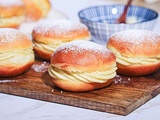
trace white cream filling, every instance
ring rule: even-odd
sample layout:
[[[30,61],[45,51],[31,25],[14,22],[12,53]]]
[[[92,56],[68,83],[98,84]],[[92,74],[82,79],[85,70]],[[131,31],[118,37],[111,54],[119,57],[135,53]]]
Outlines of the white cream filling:
[[[116,66],[113,68],[109,70],[105,71],[98,71],[89,73],[85,72],[81,73],[75,72],[71,72],[67,71],[57,68],[52,65],[50,65],[48,69],[49,74],[54,78],[65,80],[80,81],[86,82],[88,83],[93,82],[102,83],[106,82],[110,79],[114,78],[116,75],[116,70],[117,70]]]
[[[151,58],[143,58],[145,57],[140,58],[136,57],[138,58],[134,57],[134,58],[123,56],[119,54],[116,54],[117,59],[116,57],[117,63],[127,66],[135,64],[133,65],[144,65],[155,64],[160,62],[160,58],[152,57],[154,58],[149,57]]]
[[[0,18],[0,24],[2,25],[15,24],[20,24],[25,20],[25,16],[24,15],[22,16],[16,16],[9,18]]]
[[[37,48],[48,50],[46,51],[51,51],[51,52],[56,50],[59,46],[64,44],[69,42],[67,41],[66,41],[57,40],[53,41],[53,43],[48,44],[40,42],[38,42],[34,41],[34,46],[39,47]],[[85,38],[82,40],[90,40],[87,38],[85,39]],[[78,40],[80,39],[75,39]],[[75,40],[74,39],[74,41],[75,41]]]
[[[26,49],[28,50],[18,51],[11,51],[3,53],[0,54],[0,64],[2,65],[6,65],[4,64],[8,65],[6,64],[18,65],[25,64],[29,62],[29,61],[33,61],[34,59],[34,54],[32,49]]]
[[[44,49],[48,51],[54,51],[61,45],[65,43],[66,42],[60,42],[56,44],[46,44],[42,43],[34,42],[34,45],[39,48],[42,49]]]

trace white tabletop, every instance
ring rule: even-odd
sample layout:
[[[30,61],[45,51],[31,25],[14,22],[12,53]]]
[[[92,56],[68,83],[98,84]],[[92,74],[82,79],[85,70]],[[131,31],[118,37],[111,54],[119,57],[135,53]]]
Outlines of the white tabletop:
[[[0,120],[107,120],[156,120],[160,120],[160,113],[159,115],[160,107],[160,95],[157,96],[146,103],[128,115],[126,116],[122,116],[108,113],[102,112],[86,109],[75,107],[59,104],[48,102],[21,97],[0,93]],[[78,20],[77,12],[84,7],[86,7],[92,4],[93,4],[93,0],[83,0],[80,2],[78,4],[76,0],[53,0],[53,3],[54,9],[59,10],[64,14],[59,13],[55,16],[61,16],[65,15],[65,17],[68,16],[68,18],[74,20]],[[160,17],[155,28],[154,27],[154,31],[160,34],[160,28],[158,28],[160,25]]]

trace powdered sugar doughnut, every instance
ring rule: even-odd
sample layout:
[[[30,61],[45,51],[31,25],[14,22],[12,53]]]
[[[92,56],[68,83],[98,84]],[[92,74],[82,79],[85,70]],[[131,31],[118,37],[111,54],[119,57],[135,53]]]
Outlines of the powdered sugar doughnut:
[[[160,35],[157,34],[151,31],[145,30],[125,30],[127,31],[123,31],[113,34],[110,38],[108,44],[107,42],[107,47],[115,54],[117,58],[118,68],[118,73],[121,74],[133,76],[138,76],[147,75],[152,73],[158,70],[160,66]]]
[[[75,40],[90,40],[91,36],[89,31],[87,27],[84,24],[80,23],[76,23],[72,21],[66,20],[47,20],[41,22],[35,26],[32,32],[32,34],[35,46],[34,45],[34,50],[36,51],[39,56],[47,60],[50,60],[51,55],[57,48],[58,47],[62,44]]]
[[[9,28],[1,28],[0,31],[0,77],[9,77],[18,75],[23,73],[29,69],[32,65],[34,62],[34,56],[32,42],[26,35],[22,33],[15,29]]]
[[[14,28],[18,28],[25,19],[25,7],[24,3],[20,0],[0,0],[0,22],[1,20],[0,28],[9,27]]]
[[[39,19],[46,17],[51,8],[50,1],[48,0],[21,0],[25,3],[26,9],[26,21],[28,22],[41,20]]]
[[[52,54],[50,63],[51,63],[48,70],[50,75],[53,77],[53,83],[62,89],[76,92],[89,91],[95,89],[104,87],[110,84],[115,76],[116,74],[116,59],[114,55],[114,54],[104,47],[98,44],[93,42],[80,40],[81,41],[73,41],[60,46],[56,51]]]

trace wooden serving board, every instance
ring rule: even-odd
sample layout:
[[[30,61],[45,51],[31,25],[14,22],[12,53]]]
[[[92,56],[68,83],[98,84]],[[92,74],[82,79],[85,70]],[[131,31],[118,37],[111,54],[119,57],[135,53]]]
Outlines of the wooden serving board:
[[[54,86],[51,82],[51,78],[48,73],[47,70],[49,63],[42,61],[36,61],[35,63],[29,71],[22,75],[10,78],[0,78],[0,92],[3,93],[15,95],[40,100],[57,103],[73,106],[100,111],[116,114],[123,115],[127,115],[133,111],[137,108],[145,103],[160,93],[160,71],[159,71],[152,75],[145,77],[126,77],[117,75],[111,85],[105,88],[88,92],[80,93],[76,93],[64,91]]]

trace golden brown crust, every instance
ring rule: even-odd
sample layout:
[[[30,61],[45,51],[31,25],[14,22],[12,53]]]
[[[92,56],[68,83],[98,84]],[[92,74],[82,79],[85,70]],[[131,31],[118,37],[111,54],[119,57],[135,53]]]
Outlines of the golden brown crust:
[[[7,65],[3,66],[5,65],[0,65],[0,77],[10,77],[19,75],[25,72],[30,69],[31,65],[32,66],[34,62],[34,60],[30,60],[32,61],[28,61],[28,63],[21,65],[12,66],[14,65],[9,65],[5,66]]]
[[[80,23],[76,23],[69,20],[47,20],[45,21],[40,23],[36,26],[34,28],[32,32],[32,35],[35,41],[37,42],[41,42],[46,44],[50,44],[56,41],[68,42],[71,41],[75,40],[86,39],[90,40],[91,35],[88,29],[84,24]]]
[[[128,30],[120,32],[119,32],[112,35],[109,40],[107,44],[107,47],[116,55],[117,59],[117,63],[118,71],[117,69],[118,74],[132,76],[142,76],[150,74],[156,72],[160,67],[160,37],[159,35],[152,32],[153,31],[141,30]]]
[[[1,28],[13,28],[18,29],[20,25],[21,24],[9,24],[5,25],[1,24],[0,27]]]
[[[51,7],[49,0],[23,0],[26,6],[26,21],[36,21],[44,17],[46,17]]]
[[[10,0],[4,1],[1,0],[0,3],[0,22],[1,20],[0,28],[17,28],[15,29],[19,28],[20,25],[24,22],[25,18],[25,7],[24,3],[20,0],[14,0],[16,1],[11,0],[10,2]]]
[[[53,52],[49,51],[43,49],[43,50],[37,47],[34,47],[33,50],[35,51],[35,55],[36,54],[40,57],[45,60],[50,61],[51,57],[51,56],[54,51]]]
[[[80,40],[82,41],[73,41],[65,44],[61,46],[52,54],[50,64],[51,62],[51,64],[48,70],[49,73],[53,78],[52,82],[57,86],[62,89],[69,91],[78,92],[83,92],[101,88],[105,87],[111,84],[112,81],[116,74],[116,58],[114,54],[107,49],[105,47],[93,42]]]
[[[18,75],[23,73],[29,69],[32,65],[34,62],[34,54],[32,48],[33,50],[32,41],[23,33],[22,33],[15,29],[11,28],[1,28],[0,31],[0,67],[0,77],[9,77]]]
[[[33,43],[32,42],[29,38],[28,36],[23,33],[22,33],[15,29],[9,28],[1,28],[0,31],[0,51],[1,53],[4,52],[16,50],[24,50],[28,48],[32,47]]]
[[[56,21],[50,20],[48,20],[41,23],[40,23],[36,26],[34,28],[32,32],[33,40],[35,44],[34,49],[37,54],[41,56],[40,57],[46,60],[50,60],[51,55],[57,47],[58,48],[61,44],[65,44],[67,42],[68,42],[76,40],[90,40],[91,36],[89,31],[87,27],[83,24],[79,23],[75,23],[71,21],[67,20],[60,20]],[[37,45],[38,43],[39,45],[39,46]],[[45,49],[44,47],[45,45]]]
[[[113,79],[111,79],[104,83],[87,83],[79,81],[73,81],[63,80],[57,79],[53,79],[52,82],[57,86],[62,89],[67,91],[78,92],[84,92],[93,90],[103,88],[108,86],[112,83]]]
[[[21,16],[25,14],[25,7],[24,3],[19,0],[17,4],[16,5],[16,0],[15,3],[11,4],[11,3],[6,4],[8,3],[4,4],[6,5],[0,4],[0,17],[4,18],[8,18],[16,16]],[[9,3],[9,0],[8,1]]]
[[[100,55],[102,54],[96,54],[98,53],[91,51],[87,51],[87,50],[83,53],[85,54],[77,53],[76,56],[72,56],[72,53],[75,51],[70,51],[66,53],[61,53],[63,52],[59,51],[54,54],[52,54],[51,59],[51,61],[50,62],[56,66],[56,64],[58,68],[59,66],[63,69],[65,70],[72,71],[76,70],[76,69],[80,71],[90,71],[90,72],[98,70],[100,71],[105,70],[107,69],[106,66],[107,64],[107,66],[112,66],[114,64],[115,56],[111,53],[108,54],[108,57],[105,58]],[[110,67],[108,67],[109,70]]]
[[[77,44],[81,44],[81,41],[74,41],[72,45],[70,46],[69,47],[67,46],[71,44],[70,43],[66,44],[65,45],[60,47],[52,54],[50,62],[55,66],[64,70],[71,71],[76,71],[83,72],[88,71],[86,72],[101,71],[106,70],[111,68],[111,66],[115,65],[116,58],[114,54],[107,49],[103,48],[99,45],[90,44],[87,40],[84,46],[84,47],[78,47],[80,46]],[[88,49],[87,46],[93,47],[90,49]],[[98,48],[102,48],[101,50]],[[100,47],[97,47],[98,46]]]
[[[160,63],[156,64],[147,65],[143,65],[139,66],[141,65],[137,66],[139,65],[135,66],[137,65],[133,66],[124,66],[117,63],[117,68],[118,66],[117,73],[121,75],[134,76],[143,76],[151,74],[159,70],[160,66]]]
[[[36,30],[33,30],[32,35],[34,37],[35,41],[44,43],[48,44],[49,43],[53,43],[55,41],[60,41],[69,42],[74,40],[87,39],[89,40],[90,38],[90,34],[88,30],[89,29],[85,29],[85,26],[83,30],[81,30],[81,33],[78,29],[77,27],[77,30],[71,30],[66,33],[68,34],[62,34],[64,33],[60,34],[55,34],[56,28],[54,30],[54,27],[52,28],[53,30],[50,30],[47,34],[43,34],[43,32],[41,33],[37,33]]]
[[[107,44],[108,48],[114,49],[120,53],[121,55],[131,57],[149,57],[160,56],[160,36],[158,34],[151,32],[153,31],[141,30],[128,30],[120,32],[114,34],[110,37],[108,42]]]
[[[0,27],[1,28],[13,28],[18,29],[20,25],[21,24],[6,24],[8,25],[4,24],[6,25],[1,24]]]

